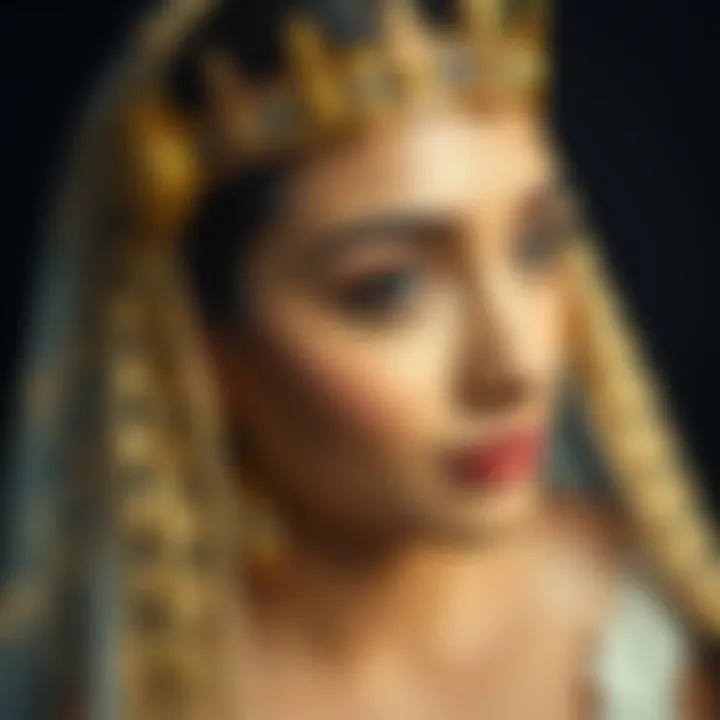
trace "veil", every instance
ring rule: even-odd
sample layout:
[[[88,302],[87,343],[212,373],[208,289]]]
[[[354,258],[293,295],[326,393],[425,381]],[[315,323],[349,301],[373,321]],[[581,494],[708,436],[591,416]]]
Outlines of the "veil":
[[[197,181],[183,147],[181,124],[166,113],[155,82],[176,46],[208,8],[203,0],[175,0],[146,21],[127,60],[114,69],[83,122],[50,226],[26,361],[21,421],[12,443],[12,540],[0,601],[0,716],[9,720],[41,717],[89,677],[91,718],[112,720],[134,705],[133,687],[155,667],[166,668],[151,679],[159,695],[212,671],[198,659],[197,648],[168,644],[149,646],[135,626],[156,620],[158,605],[186,615],[208,601],[227,569],[222,549],[231,546],[227,476],[217,416],[196,340],[196,326],[182,276],[174,262],[171,240]],[[720,634],[720,568],[713,558],[714,540],[695,482],[636,334],[604,267],[597,242],[584,237],[574,250],[575,373],[559,418],[551,476],[569,480],[582,491],[618,498],[681,612],[705,634]]]

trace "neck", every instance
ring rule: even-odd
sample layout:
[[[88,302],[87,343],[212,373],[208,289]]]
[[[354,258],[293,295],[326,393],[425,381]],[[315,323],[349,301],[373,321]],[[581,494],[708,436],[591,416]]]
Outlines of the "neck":
[[[503,626],[503,617],[512,618],[513,599],[523,596],[520,589],[532,556],[532,543],[528,542],[530,533],[525,532],[503,541],[478,547],[443,547],[427,543],[394,543],[389,547],[364,554],[347,551],[328,552],[328,544],[319,545],[302,536],[294,536],[288,544],[288,552],[269,604],[263,598],[264,607],[273,606],[273,622],[292,626],[317,652],[334,656],[366,657],[378,652],[431,653],[445,652],[457,656],[468,643],[490,642]]]

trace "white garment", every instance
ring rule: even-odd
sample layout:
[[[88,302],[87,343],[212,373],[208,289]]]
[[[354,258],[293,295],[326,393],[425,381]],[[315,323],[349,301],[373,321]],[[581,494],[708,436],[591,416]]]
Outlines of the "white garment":
[[[639,574],[629,573],[619,589],[610,623],[602,641],[594,672],[600,704],[599,713],[600,720],[678,720],[677,699],[681,675],[687,656],[687,639],[681,625]]]

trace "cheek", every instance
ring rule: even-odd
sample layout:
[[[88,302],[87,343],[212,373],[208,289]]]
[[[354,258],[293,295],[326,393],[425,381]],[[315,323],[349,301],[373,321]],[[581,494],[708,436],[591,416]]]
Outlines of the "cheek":
[[[532,388],[537,400],[553,392],[564,373],[565,359],[565,303],[559,284],[550,278],[527,278],[514,272],[509,275],[502,300],[496,302],[504,311],[493,319],[504,329],[504,338],[507,345],[508,358],[512,358],[515,370],[525,378],[528,389]]]
[[[530,310],[528,314],[530,318],[528,337],[533,340],[527,343],[527,351],[531,354],[533,363],[549,384],[555,384],[564,374],[566,365],[567,345],[567,335],[566,298],[558,284],[547,282],[537,287],[530,300]]]
[[[305,421],[320,427],[326,438],[342,436],[376,445],[412,441],[417,435],[428,431],[431,420],[439,413],[449,360],[451,324],[437,316],[413,327],[395,331],[354,330],[351,325],[311,316],[296,308],[275,318],[268,326],[268,351],[278,359],[283,375],[305,410]]]

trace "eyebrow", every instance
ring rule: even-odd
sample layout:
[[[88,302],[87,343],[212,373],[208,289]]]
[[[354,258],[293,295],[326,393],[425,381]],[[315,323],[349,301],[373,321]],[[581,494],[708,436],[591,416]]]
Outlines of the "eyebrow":
[[[310,248],[305,257],[305,262],[314,266],[325,265],[349,250],[362,246],[393,243],[414,244],[419,240],[418,232],[425,236],[428,232],[443,226],[441,218],[433,214],[407,210],[405,211],[391,211],[341,223],[337,226],[313,235]]]
[[[526,216],[531,215],[537,211],[542,211],[548,209],[565,208],[565,202],[567,186],[554,179],[550,181],[542,184],[531,190],[523,200],[521,206],[522,213]]]
[[[528,194],[531,198],[538,200],[553,200],[558,197],[562,196],[567,187],[560,177],[553,176],[548,179],[537,184]]]

